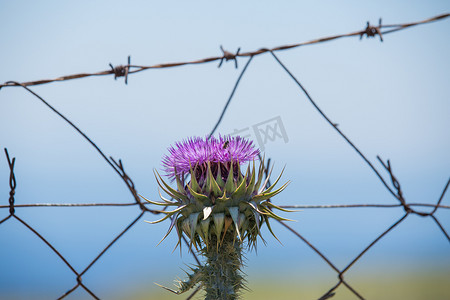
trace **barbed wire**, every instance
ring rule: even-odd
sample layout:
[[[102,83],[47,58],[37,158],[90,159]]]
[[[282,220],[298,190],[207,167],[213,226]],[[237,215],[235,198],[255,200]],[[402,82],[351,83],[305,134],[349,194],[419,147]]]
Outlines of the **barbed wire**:
[[[281,61],[274,52],[306,45],[320,43],[350,36],[371,37],[379,36],[383,42],[383,35],[401,30],[406,28],[447,18],[450,14],[443,14],[419,22],[400,24],[382,25],[381,18],[377,27],[371,26],[369,22],[364,30],[346,34],[327,37],[307,42],[277,47],[270,49],[265,48],[252,52],[240,53],[240,49],[234,54],[221,48],[223,55],[190,62],[163,64],[148,66],[138,66],[130,64],[132,58],[128,57],[128,65],[115,67],[111,64],[111,70],[94,73],[85,73],[65,76],[49,80],[41,80],[21,83],[10,81],[0,86],[20,86],[40,101],[67,123],[85,139],[122,180],[130,192],[133,202],[119,203],[43,203],[15,204],[16,178],[14,172],[16,161],[15,157],[11,159],[5,147],[5,153],[9,168],[9,183],[10,189],[8,201],[9,205],[0,205],[0,209],[9,209],[9,215],[0,221],[0,225],[10,219],[15,219],[42,240],[66,265],[75,274],[75,284],[57,299],[63,299],[81,286],[93,299],[101,299],[82,282],[83,275],[126,233],[147,213],[158,214],[162,211],[150,209],[149,204],[142,202],[132,180],[126,172],[122,161],[107,157],[101,149],[82,131],[72,122],[35,92],[28,88],[29,86],[92,76],[98,76],[114,74],[115,78],[124,77],[127,84],[128,75],[152,68],[165,68],[191,64],[199,64],[220,60],[219,68],[224,61],[234,60],[237,69],[237,57],[249,56],[248,60],[237,80],[219,118],[211,131],[210,135],[214,134],[227,110],[237,89],[238,85],[254,56],[268,52],[272,55],[275,61],[295,83],[322,117],[346,142],[362,159],[389,192],[396,200],[396,204],[352,204],[330,205],[281,205],[282,208],[320,209],[343,208],[401,208],[405,213],[380,234],[343,268],[339,268],[305,237],[286,223],[280,221],[281,225],[298,237],[312,250],[323,259],[326,264],[337,273],[338,281],[318,299],[328,299],[334,296],[338,287],[343,285],[359,299],[364,299],[363,295],[354,288],[344,277],[345,273],[374,245],[406,219],[410,215],[416,215],[432,219],[450,243],[449,235],[436,216],[437,209],[450,209],[450,206],[441,204],[450,184],[450,177],[444,188],[436,204],[422,203],[408,203],[404,196],[400,183],[394,174],[390,160],[383,161],[378,155],[377,158],[388,175],[389,180],[385,179],[378,169],[320,108],[300,82]],[[34,228],[17,215],[16,208],[33,207],[94,207],[96,206],[135,206],[139,208],[137,216],[121,231],[98,254],[83,270],[77,271],[59,251]],[[271,159],[267,159],[265,176],[267,177]],[[202,264],[192,250],[191,253],[198,264]],[[191,299],[201,288],[197,288],[187,299]],[[430,208],[429,212],[419,210],[419,208]],[[383,28],[391,28],[383,32]],[[188,243],[184,236],[184,242]]]
[[[448,18],[450,14],[446,13],[423,20],[410,23],[383,25],[380,18],[378,26],[371,26],[368,21],[366,28],[362,30],[348,33],[319,38],[313,40],[287,45],[279,46],[272,48],[262,48],[256,51],[240,53],[240,47],[235,54],[225,50],[220,46],[223,55],[200,59],[191,61],[167,63],[163,63],[147,66],[135,65],[131,64],[131,57],[128,55],[128,64],[114,67],[111,63],[109,65],[111,69],[92,73],[86,72],[58,77],[53,79],[44,79],[20,83],[15,81],[9,81],[0,85],[0,90],[2,87],[19,86],[31,86],[83,78],[88,77],[97,76],[114,75],[114,79],[121,77],[125,77],[125,83],[128,84],[128,75],[151,69],[159,69],[176,67],[190,65],[202,64],[216,61],[220,61],[218,67],[221,67],[223,60],[227,61],[231,60],[235,60],[235,66],[237,69],[237,57],[251,57],[263,54],[269,52],[274,52],[296,48],[302,46],[311,45],[330,41],[347,37],[359,36],[361,40],[363,36],[370,37],[380,36],[380,40],[383,41],[383,35],[389,34],[395,32],[411,27],[441,20]],[[383,28],[393,28],[388,30],[382,31]]]

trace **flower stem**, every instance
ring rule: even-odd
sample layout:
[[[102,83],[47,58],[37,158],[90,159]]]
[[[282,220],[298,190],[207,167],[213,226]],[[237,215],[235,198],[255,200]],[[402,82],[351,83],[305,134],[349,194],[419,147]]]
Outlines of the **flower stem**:
[[[222,241],[217,241],[217,237],[212,235],[207,246],[202,251],[207,260],[206,264],[203,268],[203,281],[206,293],[205,300],[234,300],[239,299],[239,290],[244,287],[243,283],[244,279],[240,270],[242,266],[242,246],[240,241],[236,237],[232,230],[227,230]]]

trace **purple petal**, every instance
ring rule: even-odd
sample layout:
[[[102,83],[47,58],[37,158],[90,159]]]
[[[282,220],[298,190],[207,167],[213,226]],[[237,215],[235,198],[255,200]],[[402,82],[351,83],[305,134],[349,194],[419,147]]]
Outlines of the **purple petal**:
[[[227,163],[233,160],[242,163],[255,159],[259,153],[259,149],[255,149],[252,141],[249,141],[239,136],[233,137],[227,137],[219,136],[219,138],[212,137],[203,139],[199,137],[194,137],[175,143],[175,146],[168,147],[169,155],[164,155],[162,162],[164,168],[167,174],[171,179],[175,178],[175,169],[178,176],[182,176],[189,172],[192,166],[207,164],[208,162],[217,163]]]

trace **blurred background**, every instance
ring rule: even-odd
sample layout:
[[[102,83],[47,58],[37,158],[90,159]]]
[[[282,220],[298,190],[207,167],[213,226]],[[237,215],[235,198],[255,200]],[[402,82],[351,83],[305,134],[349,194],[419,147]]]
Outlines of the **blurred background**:
[[[108,64],[123,65],[130,54],[132,64],[144,65],[191,60],[222,55],[219,45],[234,53],[239,46],[245,52],[365,29],[366,22],[392,24],[417,21],[450,11],[449,1],[386,1],[368,2],[352,1],[290,2],[260,1],[194,2],[172,1],[0,1],[0,26],[2,30],[0,53],[0,83],[12,80],[20,82],[109,69]],[[388,175],[376,159],[377,154],[390,161],[408,202],[436,204],[450,175],[450,97],[449,19],[384,35],[384,40],[353,37],[279,52],[278,56],[302,83],[319,106],[360,149],[388,180]],[[230,61],[217,68],[217,62],[173,68],[150,70],[128,76],[128,86],[121,77],[114,81],[112,76],[94,77],[30,87],[83,130],[106,154],[122,160],[139,193],[153,200],[159,199],[153,169],[161,170],[161,159],[171,144],[188,136],[206,136],[214,126],[247,59],[238,58],[239,70]],[[322,118],[269,53],[253,58],[216,133],[227,134],[244,130],[275,164],[274,175],[286,166],[283,179],[293,181],[274,201],[277,205],[398,204],[358,155]],[[17,183],[15,203],[126,203],[134,200],[121,180],[90,145],[65,122],[22,88],[8,87],[0,90],[0,145],[16,158],[15,172]],[[345,273],[345,280],[366,299],[450,299],[450,242],[432,219],[412,215],[385,236]],[[157,246],[169,225],[166,221],[156,225],[145,224],[159,217],[147,213],[82,276],[83,283],[101,299],[183,299],[156,286],[154,282],[168,286],[194,261],[186,249],[172,251],[176,243],[176,233]],[[267,242],[246,255],[249,292],[244,293],[243,299],[317,299],[338,282],[337,273],[305,243],[279,224],[272,224],[282,245],[264,228],[263,235]],[[119,207],[58,208],[54,207],[16,208],[16,214],[44,236],[79,273],[141,212],[137,206]],[[0,225],[0,299],[57,299],[76,284],[76,276],[46,244],[17,220],[9,219]],[[289,224],[317,248],[341,270],[377,237],[404,215],[403,208],[386,208],[309,209],[284,216],[298,220]],[[0,157],[0,205],[9,205],[9,168],[3,153]],[[262,142],[258,139],[256,127],[271,123],[283,124],[284,133]],[[435,214],[446,231],[450,231],[450,210],[440,208]],[[340,286],[334,299],[358,299],[344,286]],[[85,290],[78,288],[66,299],[90,299]],[[9,208],[1,208],[0,220],[8,216]],[[447,193],[441,204],[450,205],[450,197]]]

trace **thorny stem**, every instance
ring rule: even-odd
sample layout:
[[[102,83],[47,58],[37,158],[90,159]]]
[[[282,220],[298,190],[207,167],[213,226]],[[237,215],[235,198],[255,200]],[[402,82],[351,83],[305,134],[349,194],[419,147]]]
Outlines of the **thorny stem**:
[[[205,300],[234,300],[239,299],[239,290],[244,287],[244,279],[241,272],[242,262],[242,247],[241,243],[236,237],[232,230],[227,230],[223,239],[223,241],[218,242],[216,236],[212,236],[211,240],[208,241],[208,246],[202,249],[203,254],[207,259],[206,265],[203,268],[203,280],[204,288],[206,293]]]

